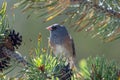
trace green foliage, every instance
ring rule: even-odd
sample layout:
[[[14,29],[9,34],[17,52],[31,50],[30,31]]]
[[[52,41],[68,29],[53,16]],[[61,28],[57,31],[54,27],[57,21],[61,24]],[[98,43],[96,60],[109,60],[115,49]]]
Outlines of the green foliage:
[[[66,80],[119,80],[120,78],[120,72],[119,65],[114,61],[108,60],[104,57],[94,57],[96,58],[91,57],[87,59],[82,60],[80,64],[80,71],[71,71],[73,70],[69,69],[69,65],[66,65],[66,60],[64,59],[65,58],[61,59],[58,57],[53,56],[51,50],[49,49],[49,45],[47,49],[42,47],[41,46],[42,42],[41,39],[42,41],[41,33],[38,37],[38,46],[30,55],[30,60],[27,62],[29,63],[26,67],[25,65],[23,69],[18,75],[20,76],[16,76],[12,78],[7,78],[5,74],[0,74],[0,80],[63,80],[63,78]],[[75,27],[75,30],[79,31],[84,28],[92,30],[95,29],[97,35],[101,34],[103,38],[107,38],[106,36],[111,37],[112,36],[115,37],[114,40],[119,34],[119,23],[118,25],[119,19],[118,21],[119,15],[118,10],[119,10],[117,5],[120,5],[119,0],[118,1],[118,3],[111,1],[105,0],[107,1],[95,0],[82,0],[78,3],[80,4],[79,7],[76,7],[77,4],[70,4],[66,1],[68,0],[63,0],[67,3],[61,5],[59,1],[63,1],[61,0],[50,0],[52,1],[50,4],[48,0],[23,0],[19,2],[21,3],[16,4],[16,6],[22,5],[27,8],[23,9],[26,10],[29,8],[38,8],[34,5],[37,4],[39,1],[39,4],[42,3],[46,4],[44,5],[39,5],[43,7],[39,7],[40,9],[44,8],[45,9],[50,8],[49,11],[45,12],[47,14],[50,10],[51,14],[50,15],[46,17],[46,21],[48,21],[52,19],[62,12],[62,10],[59,12],[56,11],[62,9],[64,10],[70,5],[70,7],[73,7],[64,12],[70,17],[68,18],[64,21],[63,22],[69,21],[69,19],[73,22],[75,22],[76,23],[71,25],[81,26],[82,25],[84,27]],[[3,35],[2,35],[5,31],[8,26],[8,23],[6,19],[6,8],[7,4],[8,3],[4,2],[1,10],[0,11],[0,39],[2,39]],[[60,8],[65,4],[68,3],[68,5],[63,8]],[[106,8],[111,8],[108,6],[110,6],[115,10],[108,9]],[[81,76],[79,77],[78,78],[78,73],[81,73]],[[59,3],[59,7],[54,6],[58,4]],[[97,6],[101,3],[103,4],[101,6]],[[29,3],[28,7],[25,5]],[[114,33],[114,31],[117,30],[117,32]],[[8,72],[10,73],[12,70],[12,69]],[[98,10],[99,10],[99,12],[95,12]],[[112,31],[112,34],[110,35],[109,33],[111,33]],[[105,8],[102,6],[106,6]],[[114,3],[115,5],[111,4]],[[108,33],[109,35],[111,36],[108,36]],[[68,72],[65,71],[68,70]],[[66,76],[67,74],[67,78],[65,76]],[[76,17],[79,16],[78,18]]]
[[[97,36],[101,39],[106,42],[112,41],[118,39],[120,37],[119,33],[120,35],[120,12],[119,14],[120,9],[119,4],[120,6],[120,0],[43,0],[45,1],[37,0],[20,0],[19,2],[14,5],[14,7],[23,6],[23,12],[31,11],[33,14],[35,11],[35,15],[42,16],[44,16],[46,22],[50,20],[51,20],[57,16],[66,15],[67,17],[66,19],[62,19],[64,20],[60,23],[67,23],[75,29],[75,31],[81,32],[79,31],[84,30],[91,33],[92,37],[96,37]],[[31,14],[27,16],[31,16]]]
[[[7,79],[6,76],[8,73],[15,69],[15,68],[18,64],[18,63],[19,62],[23,59],[22,58],[18,52],[15,52],[13,48],[12,40],[9,35],[9,34],[12,36],[14,34],[10,34],[12,32],[10,32],[9,24],[8,22],[6,13],[7,3],[5,0],[2,4],[2,7],[0,9],[0,80],[5,80]],[[18,37],[16,38],[15,37],[14,35],[14,38],[15,43],[16,42],[19,42],[17,41],[19,39]],[[17,36],[19,35],[19,33],[15,33],[15,32],[13,33]],[[19,60],[18,62],[14,62],[16,61],[15,60],[17,61],[18,58]],[[16,40],[16,41],[15,40],[15,39],[17,39]],[[19,58],[21,57],[21,59]]]
[[[82,61],[81,66],[81,72],[82,72],[85,79],[86,80],[118,80],[120,76],[118,74],[120,70],[119,66],[116,62],[107,60],[107,59],[104,58],[106,57],[94,57],[96,58],[91,57],[89,58],[85,61],[85,60]]]
[[[2,41],[3,36],[4,38],[3,33],[6,27],[5,24],[6,26],[5,22],[6,12],[6,8],[7,4],[8,3],[4,2],[1,9],[0,10],[0,37],[1,39],[0,40]]]
[[[8,26],[8,23],[6,17],[6,12],[7,2],[3,2],[2,7],[0,11],[0,34],[1,34],[5,31]]]
[[[9,31],[9,23],[7,17],[6,11],[7,7],[7,3],[8,2],[4,1],[0,10],[0,43],[3,43],[3,39],[4,40],[7,35],[8,37]]]
[[[58,80],[57,74],[58,75],[59,75],[63,73],[64,72],[59,72],[62,71],[60,70],[64,68],[65,64],[66,61],[63,59],[61,59],[52,55],[51,51],[49,49],[41,48],[41,46],[40,46],[42,42],[41,41],[42,37],[41,39],[41,35],[39,35],[38,40],[38,46],[35,50],[35,54],[31,53],[34,55],[30,55],[30,62],[29,62],[31,65],[21,71],[24,75],[23,77],[28,80]],[[58,77],[60,77],[64,76],[62,75],[60,76]],[[69,68],[70,67],[65,67],[68,68]],[[71,77],[70,75],[69,79]],[[60,66],[59,68],[57,67]],[[67,74],[69,73],[64,73]],[[66,69],[68,70],[70,69]]]

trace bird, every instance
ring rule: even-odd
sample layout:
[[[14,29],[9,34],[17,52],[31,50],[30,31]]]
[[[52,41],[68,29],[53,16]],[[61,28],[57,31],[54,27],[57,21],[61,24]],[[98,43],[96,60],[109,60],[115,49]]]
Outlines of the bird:
[[[68,32],[65,26],[63,25],[58,24],[54,24],[52,25],[47,27],[46,29],[48,29],[50,33],[50,36],[48,41],[52,50],[54,55],[58,57],[58,56],[62,58],[65,57],[66,58],[68,63],[70,64],[70,68],[74,68],[75,64],[75,55],[76,57],[75,47],[73,39]]]

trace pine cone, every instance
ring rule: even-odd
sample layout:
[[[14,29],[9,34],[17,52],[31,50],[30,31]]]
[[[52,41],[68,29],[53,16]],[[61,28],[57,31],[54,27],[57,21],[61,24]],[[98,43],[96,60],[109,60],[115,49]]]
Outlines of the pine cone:
[[[5,38],[4,42],[3,47],[7,47],[5,48],[12,50],[10,51],[14,51],[15,50],[13,44],[12,46],[12,42],[10,38],[8,37],[6,38]]]
[[[22,40],[22,36],[18,34],[20,33],[15,33],[15,30],[6,30],[4,34],[5,34],[5,38],[3,39],[3,43],[0,43],[0,71],[3,72],[3,70],[7,69],[10,65],[11,67],[10,62],[11,58],[12,58],[19,59],[19,56],[17,56],[17,58],[16,57],[17,54],[10,53],[15,51],[15,46],[17,49],[19,45],[20,47]],[[21,56],[19,62],[20,61],[22,61],[21,58],[22,60]],[[7,48],[6,49],[5,51],[3,48]],[[7,51],[6,50],[9,50],[9,52]],[[15,58],[14,56],[15,54]]]
[[[9,67],[10,67],[10,57],[7,56],[5,52],[4,54],[4,50],[3,52],[2,47],[0,47],[0,72],[4,72],[2,71],[4,70]]]
[[[22,41],[22,37],[23,36],[19,35],[19,33],[16,33],[15,30],[11,30],[9,35],[7,36],[9,37],[11,41],[13,46],[17,48],[19,47],[17,46],[20,46]]]

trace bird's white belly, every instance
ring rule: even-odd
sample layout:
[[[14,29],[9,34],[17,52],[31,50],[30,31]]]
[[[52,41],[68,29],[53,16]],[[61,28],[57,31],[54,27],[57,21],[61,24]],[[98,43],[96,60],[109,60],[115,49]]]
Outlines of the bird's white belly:
[[[57,45],[56,46],[56,50],[55,48],[54,54],[57,56],[67,56],[65,55],[69,52],[63,47],[65,46]]]
[[[70,68],[72,68],[74,64],[73,58],[71,57],[69,52],[65,47],[60,45],[56,45],[55,51],[54,52],[55,56],[60,58],[61,59],[65,59],[66,60],[66,64],[70,63]]]

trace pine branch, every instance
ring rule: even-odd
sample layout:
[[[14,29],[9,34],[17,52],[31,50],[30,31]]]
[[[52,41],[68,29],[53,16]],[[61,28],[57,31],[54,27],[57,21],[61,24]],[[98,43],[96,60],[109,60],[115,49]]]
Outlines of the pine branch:
[[[51,20],[57,16],[63,15],[67,15],[68,16],[64,21],[63,19],[62,23],[69,23],[70,26],[73,26],[74,29],[79,32],[79,31],[84,30],[91,33],[92,37],[96,37],[97,36],[101,38],[105,41],[107,42],[115,40],[119,38],[120,36],[120,17],[120,1],[118,0],[42,0],[44,1],[38,0],[23,0],[14,5],[14,7],[23,6],[23,12],[30,10],[33,12],[37,12],[34,14],[41,16],[39,17],[44,16],[45,18],[44,22],[45,21],[46,22],[50,20]],[[31,12],[28,16],[29,17],[31,16]],[[37,13],[39,14],[36,14]]]
[[[81,63],[80,68],[81,66],[81,74],[82,72],[85,79],[86,80],[119,80],[120,76],[119,75],[120,67],[119,69],[119,64],[116,62],[112,60],[108,60],[104,57],[96,57],[92,58],[94,57],[90,57],[86,60],[82,60]]]
[[[19,47],[21,44],[22,40],[22,36],[18,33],[15,32],[15,30],[11,30],[9,27],[9,23],[8,22],[6,13],[7,3],[5,0],[2,5],[2,8],[0,10],[0,73],[3,73],[4,70],[8,70],[8,68],[16,66],[12,64],[11,66],[12,59],[14,62],[22,63],[26,66],[27,65],[28,67],[28,64],[26,60],[17,52],[15,52],[15,49]]]
[[[80,0],[80,5],[81,3],[85,2],[85,4],[87,4],[89,7],[93,8],[98,11],[99,10],[99,11],[102,11],[103,13],[106,13],[107,16],[113,16],[117,18],[120,18],[120,12],[119,12],[119,9],[120,7],[119,7],[119,4],[117,4],[117,1],[110,1],[108,2],[108,0],[105,1],[105,0],[101,0],[101,1],[100,0],[90,0],[90,1],[89,0]],[[117,10],[114,7],[118,7]],[[112,4],[113,6],[111,6]],[[118,6],[116,6],[116,5],[118,5]],[[115,6],[114,5],[115,5]]]
[[[8,22],[6,16],[6,12],[7,2],[3,2],[2,7],[0,10],[0,35],[2,38],[2,34],[6,29],[6,28],[10,27],[8,25]]]
[[[21,55],[20,53],[12,51],[4,47],[2,49],[6,54],[6,55],[12,59],[13,60],[19,63],[21,63],[26,66],[30,65],[29,64]]]

